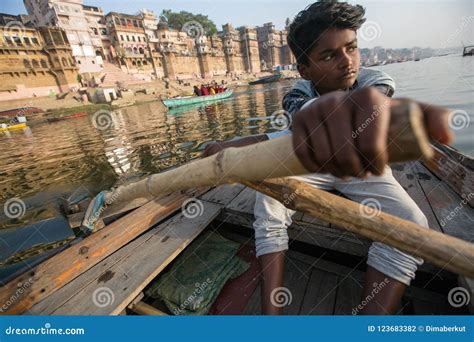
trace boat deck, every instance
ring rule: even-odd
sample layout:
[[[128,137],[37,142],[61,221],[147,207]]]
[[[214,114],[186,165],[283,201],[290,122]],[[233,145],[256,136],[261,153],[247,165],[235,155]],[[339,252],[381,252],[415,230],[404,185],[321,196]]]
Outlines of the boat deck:
[[[185,193],[173,194],[156,199],[130,212],[86,239],[92,242],[79,246],[77,257],[85,262],[89,257],[98,259],[90,268],[34,305],[27,313],[47,315],[53,314],[84,315],[122,314],[136,312],[137,302],[146,305],[146,314],[161,314],[143,294],[147,286],[172,265],[174,259],[206,229],[212,229],[236,241],[253,244],[253,207],[255,199],[255,191],[240,184],[229,184],[210,189],[201,189],[191,195],[200,199],[203,205],[202,215],[192,219],[185,217],[180,210],[182,203],[192,196]],[[295,213],[293,225],[289,228],[290,246],[285,265],[285,285],[292,293],[292,303],[282,311],[287,314],[350,314],[360,301],[366,254],[370,241],[346,230],[302,213]],[[471,198],[464,201],[447,183],[436,176],[418,161],[392,167],[395,177],[425,213],[432,229],[473,242],[474,209],[468,204]],[[404,298],[399,314],[467,314],[467,307],[454,308],[447,302],[447,292],[460,284],[472,292],[473,281],[425,263]],[[96,257],[107,241],[115,241],[112,235],[121,236],[139,224],[153,228],[149,229],[103,258]],[[251,292],[243,290],[246,303],[240,314],[260,314],[260,294],[257,274],[255,278],[257,282]],[[92,296],[105,288],[113,299],[109,305],[94,305]],[[464,185],[472,181],[472,172],[463,177]],[[64,255],[64,262],[70,263],[70,256]],[[60,252],[55,261],[56,265],[61,257]]]

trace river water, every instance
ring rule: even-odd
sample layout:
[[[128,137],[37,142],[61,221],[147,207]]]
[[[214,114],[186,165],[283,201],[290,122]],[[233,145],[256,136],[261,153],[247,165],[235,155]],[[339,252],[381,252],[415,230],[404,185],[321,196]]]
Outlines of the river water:
[[[285,81],[272,84],[237,88],[232,98],[203,107],[167,112],[160,103],[151,103],[128,107],[114,111],[110,122],[105,122],[105,128],[93,122],[93,115],[55,123],[38,124],[24,131],[5,133],[0,133],[0,202],[2,206],[13,198],[20,199],[25,206],[20,216],[9,219],[0,210],[0,262],[15,253],[52,241],[64,238],[71,234],[70,230],[64,231],[64,227],[44,231],[19,228],[49,218],[59,216],[58,201],[61,197],[88,191],[93,195],[120,182],[128,182],[148,174],[159,172],[198,157],[208,142],[230,139],[275,130],[270,123],[270,116],[279,109],[282,97],[294,81]],[[454,146],[466,153],[474,154],[474,58],[451,55],[423,60],[376,67],[392,75],[397,84],[396,96],[402,96],[446,106],[456,110],[459,117],[453,120],[456,136]]]

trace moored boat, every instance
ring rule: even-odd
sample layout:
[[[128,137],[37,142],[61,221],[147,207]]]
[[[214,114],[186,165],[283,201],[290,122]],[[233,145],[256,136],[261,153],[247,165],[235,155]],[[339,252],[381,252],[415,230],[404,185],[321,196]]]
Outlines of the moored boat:
[[[261,78],[254,81],[249,82],[248,84],[251,85],[264,84],[269,83],[276,82],[280,80],[282,76],[281,74],[276,74],[274,75],[273,75]]]
[[[3,116],[16,116],[20,115],[23,116],[42,112],[44,111],[36,107],[19,107],[17,108],[1,111],[0,112],[0,117]]]
[[[233,95],[233,90],[227,90],[224,92],[213,95],[203,96],[191,96],[172,98],[167,99],[163,100],[164,105],[169,108],[171,108],[195,104],[218,100],[227,98]]]
[[[22,129],[27,127],[26,123],[19,123],[17,124],[8,125],[6,124],[0,125],[0,131],[6,131]]]
[[[87,112],[83,111],[84,112],[80,112],[68,115],[56,117],[50,118],[47,119],[48,122],[56,122],[65,120],[70,119],[76,118],[83,117],[87,115]]]

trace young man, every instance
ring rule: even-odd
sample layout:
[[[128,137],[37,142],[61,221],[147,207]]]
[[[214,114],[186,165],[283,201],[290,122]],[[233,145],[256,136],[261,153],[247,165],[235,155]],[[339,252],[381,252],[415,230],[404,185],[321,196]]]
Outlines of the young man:
[[[427,220],[415,203],[393,177],[390,169],[387,165],[387,132],[390,115],[390,107],[398,101],[390,98],[395,91],[395,84],[389,76],[380,71],[359,68],[360,56],[357,46],[356,32],[365,21],[363,8],[345,3],[318,3],[311,5],[297,15],[289,29],[288,42],[297,62],[299,72],[304,80],[298,81],[283,99],[283,108],[293,116],[292,128],[294,151],[308,171],[317,172],[299,178],[318,188],[326,190],[337,190],[350,199],[360,202],[370,198],[379,202],[383,211],[427,227]],[[271,292],[283,284],[284,253],[288,248],[287,228],[291,223],[293,212],[271,197],[257,193],[254,224],[257,254],[261,265],[263,282],[262,291],[262,305],[264,314],[278,314],[280,309],[272,304]],[[366,314],[393,314],[422,260],[378,242],[373,242],[369,251],[363,298],[371,293],[374,288],[384,281],[385,285],[359,313]],[[447,121],[447,111],[442,108],[422,104],[429,134],[434,139],[447,144],[451,139]],[[270,139],[290,131],[282,131],[263,135],[248,137],[236,141],[212,144],[205,149],[204,156],[213,154],[224,148],[242,146]],[[369,117],[371,122],[363,131],[358,130]]]

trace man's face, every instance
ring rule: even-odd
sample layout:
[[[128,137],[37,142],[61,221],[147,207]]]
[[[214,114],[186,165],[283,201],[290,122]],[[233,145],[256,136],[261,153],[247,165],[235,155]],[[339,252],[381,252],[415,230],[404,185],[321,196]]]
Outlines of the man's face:
[[[315,84],[316,88],[321,95],[328,92],[345,89],[351,87],[355,81],[359,70],[360,60],[360,54],[357,45],[357,39],[355,31],[348,29],[338,29],[334,28],[328,30],[322,34],[319,40],[314,46],[308,56],[308,65],[299,64],[298,69],[301,75],[305,79],[310,80]]]

